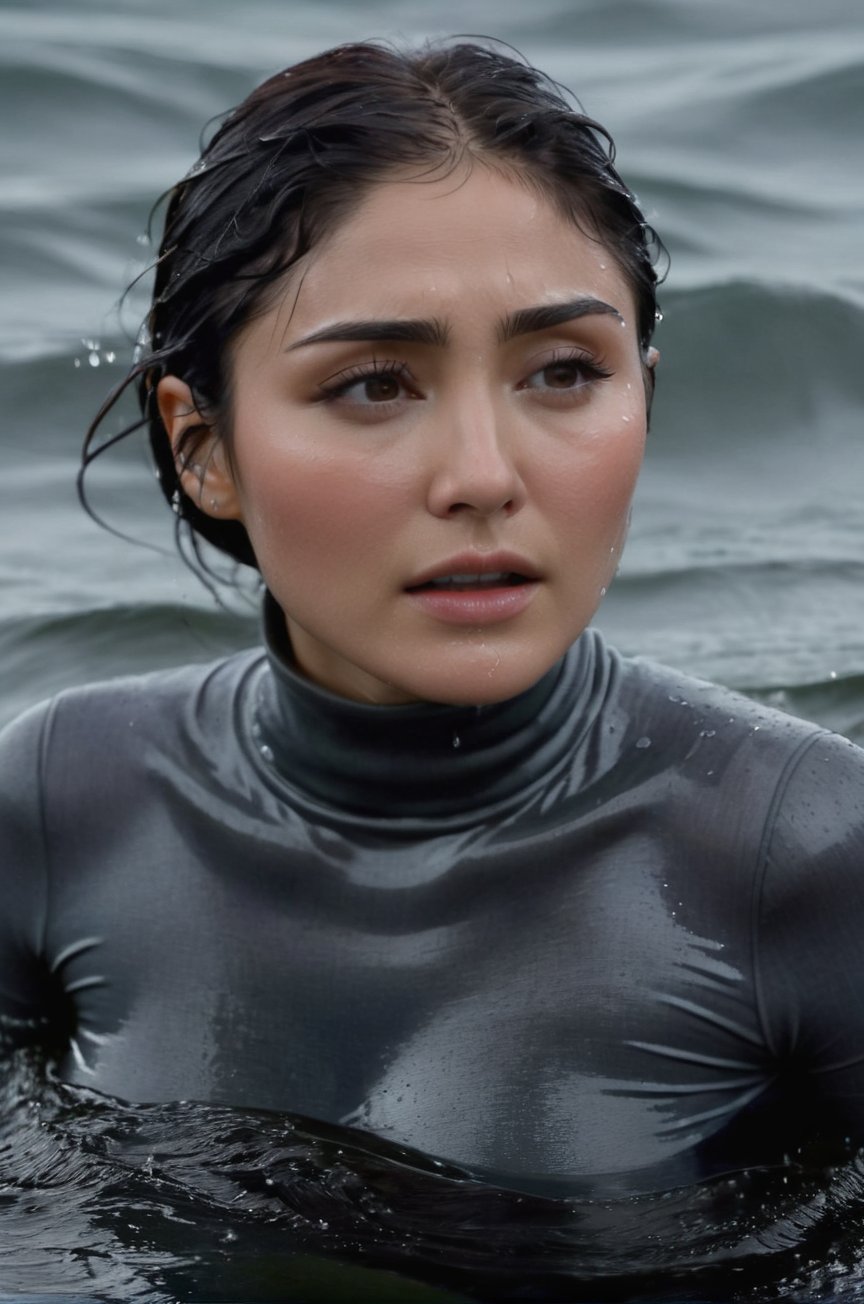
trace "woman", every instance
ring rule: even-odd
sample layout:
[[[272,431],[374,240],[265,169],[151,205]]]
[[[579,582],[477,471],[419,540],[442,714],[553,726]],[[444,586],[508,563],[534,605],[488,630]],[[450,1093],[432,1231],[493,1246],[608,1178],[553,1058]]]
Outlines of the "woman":
[[[619,658],[587,627],[619,563],[657,367],[652,233],[611,163],[611,141],[535,70],[493,49],[454,44],[403,55],[372,44],[341,47],[270,79],[230,116],[170,199],[146,344],[127,381],[137,380],[163,489],[182,526],[264,577],[266,652],[66,693],[12,725],[2,744],[3,896],[0,996],[7,1043],[51,1037],[64,1079],[139,1102],[190,1098],[297,1112],[356,1126],[488,1173],[504,1184],[594,1192],[654,1190],[785,1157],[818,1140],[825,1156],[864,1139],[864,1049],[861,752],[841,739],[669,670]]]

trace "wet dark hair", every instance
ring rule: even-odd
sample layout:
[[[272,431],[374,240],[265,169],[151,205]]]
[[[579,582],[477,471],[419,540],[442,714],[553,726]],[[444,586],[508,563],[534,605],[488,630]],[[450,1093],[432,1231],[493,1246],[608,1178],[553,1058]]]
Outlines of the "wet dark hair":
[[[182,489],[174,458],[190,456],[210,425],[230,444],[230,370],[226,352],[243,325],[269,305],[276,286],[289,268],[347,216],[371,187],[398,171],[422,180],[476,160],[501,168],[534,186],[614,257],[636,300],[638,342],[647,351],[656,320],[656,260],[663,247],[614,167],[615,147],[608,132],[573,105],[564,89],[499,43],[434,43],[406,52],[375,42],[342,45],[269,78],[227,115],[188,174],[169,192],[163,237],[155,267],[153,301],[131,370],[101,408],[86,435],[78,487],[84,502],[83,475],[96,455],[146,425],[162,491],[176,513],[180,551],[199,573],[208,569],[198,536],[240,563],[257,564],[243,524],[211,518]],[[168,373],[185,380],[208,424],[187,427],[182,448],[172,451],[156,405],[156,384]],[[97,432],[124,391],[135,383],[143,417],[101,443]]]

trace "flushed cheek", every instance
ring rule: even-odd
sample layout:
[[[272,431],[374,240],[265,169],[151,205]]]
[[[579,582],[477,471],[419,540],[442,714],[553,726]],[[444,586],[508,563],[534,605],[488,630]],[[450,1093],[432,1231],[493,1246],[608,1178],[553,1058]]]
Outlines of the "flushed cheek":
[[[587,544],[595,543],[599,552],[604,544],[618,540],[626,524],[629,508],[642,460],[643,440],[637,431],[631,439],[598,438],[590,447],[582,447],[579,458],[564,459],[556,466],[546,468],[544,496],[563,532],[569,532]]]
[[[392,561],[392,537],[387,508],[387,494],[380,498],[355,471],[334,472],[333,468],[302,469],[294,466],[247,484],[245,497],[249,507],[243,516],[266,582],[278,596],[293,588],[302,579],[306,589],[348,581]]]

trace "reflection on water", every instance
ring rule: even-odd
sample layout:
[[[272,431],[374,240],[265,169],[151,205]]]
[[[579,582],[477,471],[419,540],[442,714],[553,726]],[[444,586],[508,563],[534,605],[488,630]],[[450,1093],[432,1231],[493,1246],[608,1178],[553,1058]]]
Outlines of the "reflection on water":
[[[462,1170],[359,1132],[293,1116],[184,1102],[137,1107],[51,1081],[35,1056],[19,1053],[4,1077],[0,1131],[0,1200],[4,1234],[0,1246],[0,1299],[19,1300],[116,1301],[167,1304],[172,1301],[376,1301],[634,1301],[853,1300],[864,1291],[864,1232],[854,1229],[864,1210],[864,1157],[828,1170],[793,1160],[781,1171],[756,1171],[662,1194],[612,1201],[549,1199],[489,1186]]]

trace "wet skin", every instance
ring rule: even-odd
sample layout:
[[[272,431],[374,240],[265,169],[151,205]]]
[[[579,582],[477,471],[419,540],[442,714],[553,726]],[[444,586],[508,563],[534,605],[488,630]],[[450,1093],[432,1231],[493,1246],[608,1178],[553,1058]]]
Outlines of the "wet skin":
[[[563,653],[590,621],[619,561],[646,431],[644,370],[657,356],[642,357],[636,334],[633,295],[610,253],[524,184],[478,165],[471,171],[432,181],[383,182],[291,273],[277,302],[245,328],[233,347],[230,450],[215,429],[183,472],[185,490],[209,513],[244,521],[268,587],[283,609],[298,664],[307,677],[348,698],[390,704],[420,699],[456,704],[499,702],[529,688]],[[175,446],[188,422],[200,420],[183,379],[169,376],[158,387],[163,419]],[[431,575],[500,573],[501,580],[441,591],[422,585]],[[561,321],[528,310],[571,304]]]

